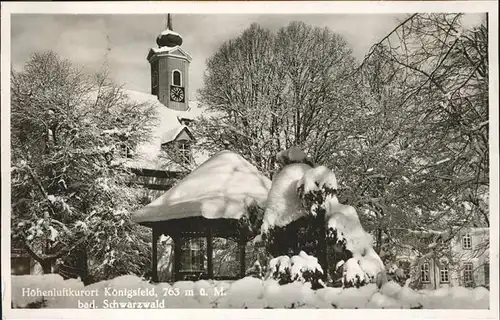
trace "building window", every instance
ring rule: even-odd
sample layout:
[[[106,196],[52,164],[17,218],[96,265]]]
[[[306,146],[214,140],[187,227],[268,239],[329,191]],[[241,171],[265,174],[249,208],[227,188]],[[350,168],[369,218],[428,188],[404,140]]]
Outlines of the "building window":
[[[425,262],[425,263],[421,265],[421,281],[424,283],[429,283],[430,281],[429,272],[430,268],[429,263]]]
[[[179,121],[182,124],[180,125],[190,126],[192,124],[193,120],[193,119],[184,118],[180,118]]]
[[[192,238],[190,239],[185,239],[181,247],[181,256],[182,254],[181,262],[180,271],[187,272],[197,272],[205,270],[204,263],[205,249],[206,247],[205,242],[206,238]]]
[[[180,160],[181,165],[191,165],[192,163],[192,154],[190,144],[187,142],[178,142],[178,148]]]
[[[465,263],[464,266],[464,270],[463,279],[465,284],[471,283],[473,280],[473,264],[471,263]]]
[[[174,86],[182,86],[182,81],[181,72],[177,70],[174,70],[172,73],[172,82]]]
[[[465,249],[472,249],[472,243],[470,233],[469,235],[468,233],[464,235],[462,239],[462,248]]]
[[[489,263],[485,263],[484,266],[484,274],[485,284],[488,285],[489,285],[490,279],[490,272]]]
[[[133,153],[130,147],[124,144],[121,144],[119,147],[119,152],[121,157],[124,158],[132,158],[133,154]]]
[[[31,259],[29,255],[23,250],[22,249],[12,248],[11,251],[11,274],[14,275],[26,275],[30,274],[31,268]]]
[[[448,267],[447,265],[443,265],[440,269],[440,282],[443,283],[448,283],[449,281],[449,272]]]

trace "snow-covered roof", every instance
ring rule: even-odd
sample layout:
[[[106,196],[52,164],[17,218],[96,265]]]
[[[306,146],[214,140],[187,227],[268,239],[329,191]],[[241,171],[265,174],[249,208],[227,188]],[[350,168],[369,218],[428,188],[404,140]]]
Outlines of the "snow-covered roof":
[[[489,234],[490,230],[490,228],[488,227],[472,227],[467,229],[470,233],[479,234],[477,233],[482,233]]]
[[[166,54],[170,54],[178,56],[183,56],[190,61],[192,60],[192,56],[187,52],[184,50],[179,46],[172,46],[174,47],[167,46],[163,46],[161,47],[155,47],[151,48],[148,54],[147,58],[149,61],[153,54],[163,53]]]
[[[170,47],[168,46],[162,46],[164,47],[155,48],[151,48],[151,50],[155,53],[170,52],[174,50],[175,49],[179,48],[179,46]]]
[[[134,153],[134,157],[128,160],[126,166],[134,168],[161,170],[172,170],[177,171],[176,164],[166,162],[162,155],[161,145],[174,139],[183,130],[190,131],[190,128],[180,123],[179,119],[186,118],[195,119],[201,115],[204,111],[200,104],[196,101],[189,101],[189,107],[188,111],[181,111],[170,109],[161,103],[155,95],[131,90],[124,90],[129,99],[137,103],[144,103],[153,107],[158,119],[157,123],[152,133],[152,137],[149,141],[138,146]],[[193,156],[195,164],[199,164],[206,160],[206,156],[202,153],[193,152]]]
[[[162,35],[166,35],[170,34],[180,36],[180,34],[172,30],[168,29],[164,30],[159,34]]]
[[[224,218],[229,219],[239,219],[246,211],[247,207],[253,204],[264,206],[271,186],[271,181],[261,173],[251,164],[238,154],[230,151],[222,151],[210,158],[163,195],[148,205],[132,214],[133,221],[140,223],[161,221],[200,216],[210,219]]]
[[[189,132],[188,134],[190,134],[191,133],[189,128],[185,125],[180,125],[182,126],[175,127],[172,129],[164,133],[163,137],[162,135],[161,143],[163,144],[171,142],[175,140],[181,133],[181,132],[185,130]]]
[[[179,123],[182,119],[190,120],[194,120],[194,118],[188,114],[183,114],[182,116],[178,116]]]

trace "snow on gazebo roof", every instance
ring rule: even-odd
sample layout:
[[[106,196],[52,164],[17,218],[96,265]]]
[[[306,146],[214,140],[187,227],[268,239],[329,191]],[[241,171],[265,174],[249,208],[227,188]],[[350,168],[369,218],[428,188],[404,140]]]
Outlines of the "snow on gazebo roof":
[[[222,151],[210,158],[163,195],[148,205],[132,214],[132,220],[138,223],[155,222],[192,217],[204,217],[210,219],[239,219],[246,211],[247,207],[253,204],[264,206],[271,186],[271,181],[246,160],[238,154],[230,151]]]

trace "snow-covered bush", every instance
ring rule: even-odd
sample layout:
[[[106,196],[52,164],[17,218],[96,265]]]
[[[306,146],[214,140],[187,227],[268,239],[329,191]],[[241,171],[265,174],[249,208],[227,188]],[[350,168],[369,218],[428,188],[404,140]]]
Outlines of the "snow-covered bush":
[[[306,211],[297,195],[296,186],[297,181],[302,178],[306,171],[312,168],[309,165],[301,163],[295,163],[286,166],[273,177],[271,188],[269,192],[267,206],[264,215],[261,231],[264,235],[271,229],[278,227],[284,227],[306,215]]]
[[[292,257],[285,256],[281,256],[271,259],[269,264],[268,273],[269,273],[268,277],[277,280],[280,285],[282,285],[293,282],[299,282],[303,283],[308,282],[312,284],[313,288],[323,287],[324,285],[321,280],[323,274],[323,270],[319,264],[317,258],[307,255],[303,250],[299,254]]]
[[[330,258],[329,264],[335,266],[335,270],[342,269],[342,276],[341,280],[344,287],[362,286],[374,281],[377,274],[384,271],[384,266],[378,255],[372,247],[373,241],[372,237],[363,229],[356,211],[353,207],[345,205],[339,203],[337,197],[337,180],[335,174],[323,165],[315,168],[308,170],[297,184],[297,192],[302,201],[304,207],[308,209],[311,215],[324,217],[328,226],[325,234],[327,245],[334,246],[336,254]],[[320,251],[319,254],[327,254]]]
[[[255,277],[256,278],[263,279],[264,275],[264,271],[259,261],[260,260],[256,260],[252,266],[248,269],[247,270],[245,274],[247,276]]]
[[[356,211],[353,207],[339,203],[337,197],[338,184],[335,174],[328,167],[320,166],[313,168],[308,164],[289,160],[287,165],[275,175],[268,198],[268,205],[264,214],[262,231],[262,237],[266,242],[266,247],[271,255],[278,258],[273,267],[282,268],[274,271],[280,273],[280,282],[287,283],[294,280],[287,272],[289,261],[282,256],[291,257],[295,255],[311,255],[317,258],[323,267],[321,277],[326,280],[329,275],[333,282],[338,282],[345,287],[362,286],[374,281],[378,274],[385,271],[384,265],[372,247],[373,241],[372,237],[363,229]],[[303,153],[294,152],[293,155],[297,154],[302,155],[299,160],[304,158]],[[329,273],[328,268],[333,269]]]

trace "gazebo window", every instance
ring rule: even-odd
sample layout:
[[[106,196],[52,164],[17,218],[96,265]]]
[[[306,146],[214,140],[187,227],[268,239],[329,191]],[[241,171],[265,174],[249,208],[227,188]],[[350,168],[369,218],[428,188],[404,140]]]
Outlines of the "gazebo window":
[[[181,272],[204,272],[205,268],[206,238],[200,238],[185,239],[182,244],[181,249]]]
[[[177,70],[174,70],[172,73],[172,84],[175,86],[182,86],[182,79],[181,72]]]
[[[229,239],[219,238],[213,238],[213,271],[215,277],[232,277],[237,278],[239,271],[239,252],[238,243],[234,241]]]

